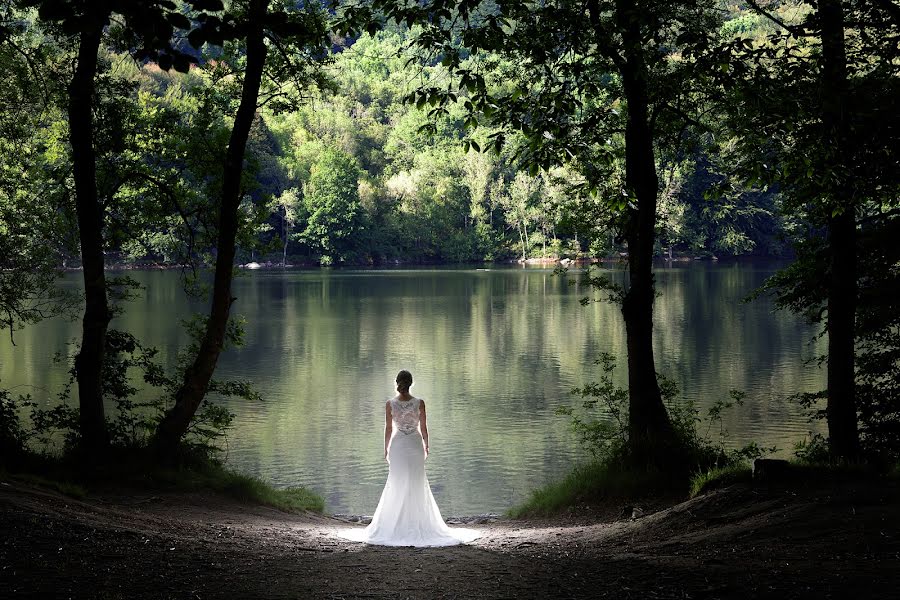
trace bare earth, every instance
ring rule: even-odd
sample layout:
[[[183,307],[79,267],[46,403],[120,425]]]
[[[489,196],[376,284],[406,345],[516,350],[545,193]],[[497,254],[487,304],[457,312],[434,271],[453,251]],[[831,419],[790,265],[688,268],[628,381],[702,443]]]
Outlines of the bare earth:
[[[811,490],[735,486],[638,518],[617,520],[622,508],[586,511],[548,521],[498,521],[477,525],[484,535],[472,545],[438,549],[372,547],[335,538],[337,529],[358,526],[322,516],[289,514],[264,507],[243,505],[217,495],[128,491],[100,493],[81,501],[10,480],[0,482],[0,598],[548,598],[897,598],[900,588],[900,493],[896,482],[825,484]]]

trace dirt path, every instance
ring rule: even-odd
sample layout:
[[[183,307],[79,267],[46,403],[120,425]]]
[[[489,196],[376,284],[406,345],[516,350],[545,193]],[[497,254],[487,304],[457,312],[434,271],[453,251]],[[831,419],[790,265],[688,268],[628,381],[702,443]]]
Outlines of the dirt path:
[[[499,521],[471,526],[483,530],[483,537],[469,546],[429,549],[371,547],[342,540],[334,534],[341,528],[357,526],[318,515],[294,515],[263,507],[242,505],[218,496],[202,494],[101,494],[82,501],[11,481],[0,482],[0,598],[440,598],[896,598],[900,583],[900,496],[896,485],[845,484],[801,492],[778,489],[729,488],[632,521],[578,522],[572,518],[541,522]]]

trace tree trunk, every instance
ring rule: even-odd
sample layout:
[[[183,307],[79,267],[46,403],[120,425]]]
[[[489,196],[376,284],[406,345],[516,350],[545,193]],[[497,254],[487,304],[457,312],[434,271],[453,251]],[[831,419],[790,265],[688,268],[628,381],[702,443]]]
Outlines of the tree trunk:
[[[525,237],[522,233],[522,228],[520,228],[517,222],[516,227],[516,229],[519,233],[519,239],[522,243],[522,261],[524,264],[525,260]]]
[[[856,224],[853,209],[849,208],[829,220],[830,277],[827,307],[828,350],[827,385],[827,418],[831,452],[835,457],[848,460],[857,459],[859,451],[859,437],[855,390],[855,319],[857,290],[856,261]]]
[[[527,253],[528,237],[527,222],[523,219],[523,229],[524,233],[523,242],[523,261],[527,260]]]
[[[840,167],[845,164],[845,153],[852,153],[848,138],[847,62],[844,35],[844,20],[843,9],[839,0],[821,0],[818,5],[821,28],[823,70],[822,75],[823,120],[825,145],[833,152],[826,158],[823,175],[836,172],[838,182],[835,189],[828,190],[827,217],[829,231],[830,275],[827,305],[828,351],[827,388],[827,418],[831,450],[834,457],[852,460],[858,456],[859,444],[855,390],[855,322],[857,287],[856,264],[857,260],[855,206],[850,173]]]
[[[628,243],[629,283],[622,306],[626,329],[629,394],[629,446],[636,465],[662,465],[672,454],[673,432],[657,382],[652,342],[654,283],[652,270],[658,183],[649,118],[649,104],[647,84],[647,68],[643,55],[638,9],[633,0],[618,0],[617,5],[617,20],[622,35],[625,60],[620,68],[627,105],[627,117],[625,137],[626,153],[626,186],[635,199],[636,208],[627,210],[626,238]]]
[[[96,451],[108,446],[108,441],[103,402],[102,369],[104,361],[106,333],[111,316],[108,306],[104,267],[103,238],[103,213],[97,196],[96,159],[93,143],[93,122],[92,115],[94,87],[102,29],[99,25],[93,30],[82,32],[79,42],[77,65],[69,90],[68,114],[72,152],[75,197],[85,292],[85,311],[83,319],[83,335],[80,350],[75,359],[75,370],[78,383],[81,437],[84,448],[90,451]]]
[[[266,49],[262,24],[267,10],[267,0],[253,0],[248,18],[251,29],[247,36],[246,66],[240,103],[234,122],[224,163],[223,185],[218,227],[217,254],[211,307],[205,333],[194,361],[186,370],[182,384],[175,396],[175,404],[167,413],[159,425],[156,436],[157,449],[164,454],[172,454],[187,431],[194,415],[206,393],[224,343],[232,298],[231,293],[241,188],[241,177],[247,140],[256,111],[261,80],[266,57]]]
[[[282,268],[286,268],[286,254],[288,246],[288,226],[287,209],[285,206],[284,210],[283,225],[283,236],[284,242],[283,247]]]

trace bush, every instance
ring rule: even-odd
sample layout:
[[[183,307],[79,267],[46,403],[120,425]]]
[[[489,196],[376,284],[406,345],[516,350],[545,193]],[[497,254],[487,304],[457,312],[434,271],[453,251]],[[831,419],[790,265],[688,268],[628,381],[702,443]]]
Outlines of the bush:
[[[25,453],[30,434],[23,426],[19,418],[20,407],[25,405],[31,400],[26,397],[21,397],[17,400],[12,398],[8,390],[0,389],[0,459],[6,462],[14,460]]]
[[[672,462],[667,468],[650,469],[635,465],[628,455],[628,391],[614,385],[612,378],[616,358],[609,354],[604,354],[596,361],[601,367],[601,376],[598,381],[575,389],[573,393],[583,398],[580,408],[560,407],[556,412],[570,417],[572,429],[582,445],[593,457],[590,463],[578,466],[561,481],[547,485],[533,492],[529,500],[511,510],[509,515],[548,514],[576,503],[635,496],[653,492],[696,493],[713,485],[745,478],[750,472],[747,462],[777,449],[763,448],[754,443],[735,449],[728,449],[728,432],[723,423],[723,413],[744,403],[744,394],[733,389],[728,400],[716,401],[703,419],[694,405],[679,401],[679,389],[672,380],[659,375],[659,387],[673,427],[678,447],[671,449]],[[700,428],[705,421],[707,426],[701,435]]]
[[[825,463],[831,460],[831,455],[829,445],[827,439],[820,434],[816,433],[811,435],[808,439],[799,441],[794,448],[794,455],[800,463],[812,464]]]
[[[679,390],[675,382],[659,374],[657,382],[680,448],[672,449],[686,469],[693,472],[753,459],[776,450],[776,448],[762,448],[753,443],[739,449],[729,449],[727,444],[729,433],[724,426],[723,414],[733,407],[743,405],[745,394],[733,389],[728,400],[719,400],[708,409],[705,421],[708,425],[701,436],[699,427],[704,421],[694,404],[679,401]],[[616,359],[610,354],[604,354],[595,362],[602,367],[599,381],[574,389],[572,393],[582,396],[581,412],[569,407],[560,407],[556,413],[571,417],[571,427],[584,448],[590,452],[594,459],[603,463],[627,463],[628,419],[628,391],[617,387],[612,380]]]

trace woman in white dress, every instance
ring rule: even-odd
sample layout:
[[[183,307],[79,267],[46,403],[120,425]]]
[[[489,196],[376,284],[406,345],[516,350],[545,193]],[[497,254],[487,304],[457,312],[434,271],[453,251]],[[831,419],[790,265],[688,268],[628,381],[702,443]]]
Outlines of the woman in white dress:
[[[396,546],[449,546],[471,541],[480,535],[475,530],[458,528],[452,529],[445,524],[431,491],[425,472],[425,459],[429,451],[425,402],[408,393],[413,381],[411,373],[404,370],[398,374],[396,380],[398,395],[385,403],[384,456],[389,465],[388,478],[371,522],[365,529],[344,531],[340,535],[348,539],[379,545]]]

